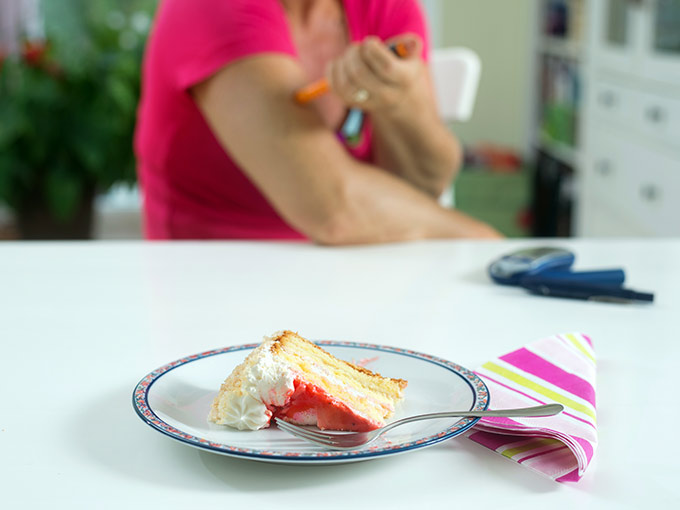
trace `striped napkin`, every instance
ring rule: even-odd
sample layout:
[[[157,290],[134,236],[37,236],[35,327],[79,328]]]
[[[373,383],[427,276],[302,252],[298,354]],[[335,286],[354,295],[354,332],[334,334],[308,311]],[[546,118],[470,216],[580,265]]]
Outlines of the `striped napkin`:
[[[567,334],[546,338],[486,363],[475,372],[486,382],[490,392],[490,409],[522,407],[553,402],[564,404],[565,410],[557,416],[536,418],[507,418],[489,417],[481,419],[468,435],[470,439],[552,479],[560,482],[580,480],[593,457],[597,442],[595,388],[596,360],[591,339],[581,334]]]

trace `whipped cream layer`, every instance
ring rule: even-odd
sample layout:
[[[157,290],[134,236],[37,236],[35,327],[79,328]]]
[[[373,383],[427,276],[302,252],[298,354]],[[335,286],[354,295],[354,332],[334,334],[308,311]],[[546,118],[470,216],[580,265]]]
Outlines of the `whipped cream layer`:
[[[225,391],[218,397],[210,413],[210,419],[216,423],[230,426],[242,430],[256,430],[266,427],[269,423],[272,413],[267,407],[283,407],[294,392],[294,373],[288,365],[272,355],[271,348],[279,334],[277,333],[270,337],[264,337],[263,343],[255,349],[235,372],[239,379],[231,388],[227,387]],[[224,384],[229,386],[229,378]]]

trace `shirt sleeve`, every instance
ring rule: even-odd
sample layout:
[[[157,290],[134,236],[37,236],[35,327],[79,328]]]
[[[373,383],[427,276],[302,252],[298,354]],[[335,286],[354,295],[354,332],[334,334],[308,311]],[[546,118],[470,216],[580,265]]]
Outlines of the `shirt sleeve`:
[[[239,59],[252,55],[264,53],[277,53],[294,56],[296,52],[283,9],[277,0],[164,0],[154,30],[167,76],[178,88],[187,89],[211,76],[220,69]]]

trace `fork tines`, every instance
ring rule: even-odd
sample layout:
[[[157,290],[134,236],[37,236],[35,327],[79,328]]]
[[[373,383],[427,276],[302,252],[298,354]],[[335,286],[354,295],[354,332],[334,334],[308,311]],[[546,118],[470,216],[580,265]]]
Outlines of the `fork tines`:
[[[289,423],[278,418],[273,418],[279,428],[295,436],[305,440],[323,445],[327,447],[334,447],[344,449],[344,448],[340,446],[337,440],[330,434],[318,432],[313,430]],[[347,434],[333,434],[340,436]]]

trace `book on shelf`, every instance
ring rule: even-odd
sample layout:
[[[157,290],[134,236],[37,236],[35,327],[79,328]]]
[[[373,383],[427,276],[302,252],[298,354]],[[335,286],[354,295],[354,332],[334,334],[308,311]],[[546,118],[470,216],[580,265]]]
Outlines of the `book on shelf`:
[[[552,56],[544,56],[541,60],[541,70],[542,74],[541,85],[539,131],[542,139],[547,139],[571,147],[576,147],[578,143],[578,115],[580,104],[580,67],[572,61]]]
[[[585,9],[584,0],[545,0],[543,16],[544,35],[550,38],[580,42],[583,36],[584,28]]]

